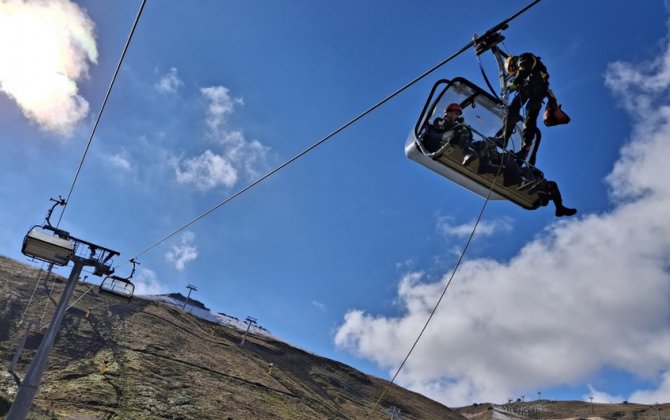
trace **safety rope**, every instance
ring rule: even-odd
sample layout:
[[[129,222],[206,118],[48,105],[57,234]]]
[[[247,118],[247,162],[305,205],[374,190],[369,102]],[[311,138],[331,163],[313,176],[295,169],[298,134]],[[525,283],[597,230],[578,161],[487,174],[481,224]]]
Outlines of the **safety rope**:
[[[36,291],[39,285],[41,275],[43,271],[43,268],[45,263],[43,262],[37,274],[37,278],[32,292],[26,307],[22,313],[18,323],[18,328],[20,328],[23,323],[24,319],[25,316],[30,307],[32,301]]]
[[[471,232],[455,265],[452,271],[448,281],[425,323],[404,359],[396,371],[394,375],[374,404],[367,413],[366,418],[369,418],[372,412],[379,404],[392,385],[406,363],[423,335],[442,301],[460,265],[473,238],[477,228],[482,218],[498,178],[502,171],[503,166],[502,155],[500,164],[496,175],[492,182],[487,195]]]
[[[122,346],[117,345],[118,341],[114,343],[116,348],[115,357],[118,357],[117,363],[119,366],[119,380],[124,382],[123,391],[118,398],[118,406],[122,408],[124,399],[128,399],[131,394],[130,371],[129,367],[127,364],[131,358],[127,356],[129,346],[129,342],[127,338],[127,325],[130,314],[125,312],[122,309],[121,314],[121,318],[122,330],[121,334],[123,342]],[[122,356],[124,360],[121,360]]]
[[[495,90],[492,85],[484,69],[479,55],[477,55],[477,60],[479,65],[480,71],[484,79],[484,80],[493,96],[499,101],[501,101],[500,98]]]
[[[55,279],[52,282],[48,297],[47,298],[44,306],[43,311],[38,324],[42,324],[44,317],[45,317],[49,302],[52,298],[52,297],[56,282]],[[44,280],[46,285],[50,275],[47,275]],[[42,326],[43,329],[46,326]]]
[[[66,310],[68,310],[71,308],[80,300],[86,295],[94,288],[97,286],[95,284],[89,287],[89,288],[73,302],[70,304]]]
[[[58,221],[56,227],[58,227],[64,215],[67,206],[70,202],[71,197],[91,145],[97,128],[110,95],[124,58],[128,49],[146,2],[146,0],[142,0],[142,2],[124,47],[120,58],[117,63],[112,79],[109,85],[102,104],[83,154],[77,169]]]

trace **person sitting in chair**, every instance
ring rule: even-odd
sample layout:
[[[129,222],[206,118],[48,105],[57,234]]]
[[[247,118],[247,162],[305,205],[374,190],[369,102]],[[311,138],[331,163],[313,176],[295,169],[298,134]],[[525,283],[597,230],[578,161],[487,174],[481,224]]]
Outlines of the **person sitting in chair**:
[[[419,137],[427,152],[432,153],[436,153],[446,148],[446,146],[456,146],[464,149],[472,141],[472,134],[469,128],[463,124],[462,111],[462,107],[457,103],[450,103],[445,109],[443,117],[439,117],[434,120],[432,124],[427,124],[422,130]]]

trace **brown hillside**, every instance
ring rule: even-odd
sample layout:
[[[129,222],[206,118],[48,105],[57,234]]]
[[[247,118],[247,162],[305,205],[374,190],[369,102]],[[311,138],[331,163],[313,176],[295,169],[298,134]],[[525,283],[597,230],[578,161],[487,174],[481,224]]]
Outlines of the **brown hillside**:
[[[485,403],[454,409],[469,420],[503,420],[526,419],[550,419],[597,420],[670,420],[670,404],[649,405],[629,403],[612,404],[594,403],[579,401],[556,401],[540,400],[529,402],[518,402],[500,405]]]
[[[135,298],[130,304],[99,293],[87,284],[79,283],[72,302],[84,295],[66,313],[30,417],[35,419],[60,418],[138,419],[145,418],[186,419],[329,419],[362,418],[389,419],[389,407],[398,407],[403,419],[465,419],[460,414],[421,395],[393,385],[379,404],[374,405],[388,382],[364,374],[344,364],[314,355],[260,335],[249,335],[244,346],[239,345],[242,332],[193,317],[170,305]],[[6,414],[18,388],[18,382],[25,373],[44,332],[38,328],[27,336],[26,347],[13,374],[6,370],[26,329],[26,322],[19,328],[19,322],[34,288],[36,292],[24,319],[39,320],[46,309],[42,324],[48,324],[65,281],[57,276],[45,281],[43,272],[38,282],[39,269],[0,256],[0,356],[4,364],[0,381],[0,415]],[[48,298],[53,285],[54,294]]]

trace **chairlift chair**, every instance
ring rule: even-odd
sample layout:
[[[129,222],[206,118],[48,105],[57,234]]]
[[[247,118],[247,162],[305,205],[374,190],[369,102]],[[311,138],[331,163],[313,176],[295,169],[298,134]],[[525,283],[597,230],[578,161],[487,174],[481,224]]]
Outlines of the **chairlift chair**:
[[[405,145],[406,156],[446,178],[483,197],[493,200],[509,200],[522,207],[530,210],[538,208],[541,204],[541,198],[537,193],[519,189],[519,185],[504,185],[502,173],[496,178],[496,174],[482,173],[478,171],[482,159],[478,159],[468,166],[462,165],[464,151],[459,147],[448,147],[440,153],[433,154],[427,153],[420,139],[421,129],[442,114],[447,105],[452,102],[461,104],[465,124],[471,127],[474,135],[479,136],[481,141],[487,141],[501,132],[506,111],[502,101],[466,79],[458,77],[452,80],[442,79],[433,86],[414,128],[410,133]],[[517,124],[516,131],[510,140],[520,144],[521,125]]]
[[[99,287],[99,292],[122,298],[126,299],[130,302],[134,294],[135,286],[130,280],[133,276],[138,262],[134,259],[129,260],[133,265],[133,267],[130,275],[126,278],[114,275],[109,275],[104,278]]]
[[[67,232],[56,230],[47,226],[34,226],[26,235],[23,242],[22,249],[23,254],[32,258],[61,266],[67,265],[75,251],[75,246],[74,242],[70,240]],[[54,231],[55,235],[46,232],[48,229]]]
[[[55,208],[60,205],[64,206],[67,202],[59,196],[58,200],[51,198],[50,201],[55,202],[49,210],[48,210],[44,226],[36,225],[31,228],[24,238],[22,246],[22,253],[27,256],[36,259],[61,266],[67,265],[75,252],[76,246],[69,233],[51,225],[50,218]],[[51,232],[47,234],[47,230]]]
[[[101,283],[99,287],[99,292],[122,298],[126,299],[130,301],[134,293],[135,285],[128,279],[113,275],[111,276],[106,276]]]

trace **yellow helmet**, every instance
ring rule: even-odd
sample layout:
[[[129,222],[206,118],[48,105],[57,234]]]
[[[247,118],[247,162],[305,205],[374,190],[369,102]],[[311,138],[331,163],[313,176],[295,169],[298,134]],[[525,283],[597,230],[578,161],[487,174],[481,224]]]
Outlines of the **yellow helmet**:
[[[511,74],[513,74],[517,72],[517,57],[515,56],[510,55],[505,59],[504,66],[506,73]]]

